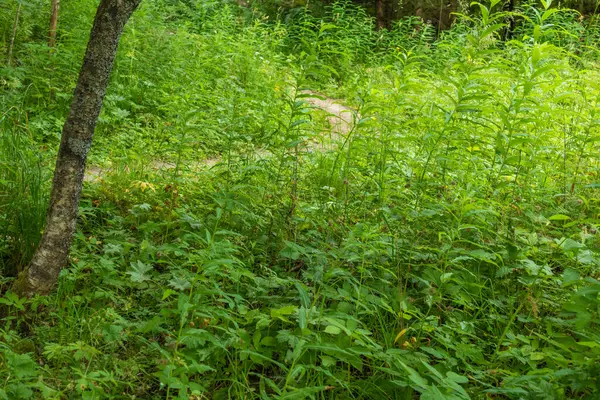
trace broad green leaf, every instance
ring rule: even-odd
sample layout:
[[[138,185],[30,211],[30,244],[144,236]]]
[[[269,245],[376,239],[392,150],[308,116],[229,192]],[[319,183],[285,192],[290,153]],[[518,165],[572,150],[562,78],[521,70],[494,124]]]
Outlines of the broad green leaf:
[[[571,268],[566,268],[562,275],[563,280],[562,281],[562,285],[565,286],[569,286],[578,282],[580,278],[580,276],[579,272]]]
[[[461,383],[464,384],[469,382],[468,378],[465,377],[454,372],[450,371],[449,370],[446,374],[446,377],[451,380],[457,383]]]
[[[556,214],[549,217],[548,216],[548,220],[553,221],[563,221],[571,219],[569,216],[562,214]]]
[[[330,325],[325,328],[325,332],[330,334],[337,335],[340,333],[341,333],[341,329],[339,327],[331,325]]]
[[[130,279],[134,282],[141,283],[151,279],[147,274],[147,273],[152,270],[152,266],[145,264],[139,260],[135,263],[132,262],[130,265],[131,267],[130,271],[125,272],[130,275]]]

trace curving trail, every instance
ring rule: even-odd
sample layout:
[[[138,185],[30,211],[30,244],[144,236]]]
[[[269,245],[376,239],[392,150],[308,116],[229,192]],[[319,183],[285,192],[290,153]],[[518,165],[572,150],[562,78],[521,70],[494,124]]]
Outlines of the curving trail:
[[[307,103],[314,107],[322,110],[329,114],[327,118],[330,125],[332,133],[340,135],[347,134],[352,129],[354,122],[354,110],[342,104],[340,100],[330,98],[315,92],[310,92],[306,91],[302,93],[314,95],[318,97],[308,97],[304,99]]]
[[[349,107],[342,104],[340,100],[333,99],[316,92],[308,91],[303,91],[303,95],[310,95],[302,99],[313,108],[323,110],[327,115],[327,120],[330,126],[330,130],[322,133],[329,134],[332,142],[339,140],[343,135],[347,134],[352,130],[355,119],[355,112]],[[96,182],[102,180],[102,177],[110,170],[97,166],[87,166],[85,173],[84,181],[89,182]],[[194,169],[210,168],[221,162],[221,157],[216,156],[199,161],[194,165]],[[173,169],[177,166],[173,163],[156,160],[150,163],[149,167],[156,171]],[[323,151],[331,148],[323,145],[319,146],[311,142],[308,146],[309,150],[313,150],[318,149]],[[262,158],[270,155],[271,153],[267,151],[259,151],[257,154]]]

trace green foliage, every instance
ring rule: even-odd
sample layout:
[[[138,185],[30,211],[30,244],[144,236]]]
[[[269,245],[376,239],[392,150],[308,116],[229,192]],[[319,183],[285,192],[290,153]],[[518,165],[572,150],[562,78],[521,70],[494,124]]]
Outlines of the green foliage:
[[[49,175],[45,167],[43,159],[35,149],[35,145],[31,138],[26,119],[23,115],[13,109],[8,109],[0,118],[0,255],[0,269],[3,275],[13,275],[22,267],[28,263],[43,230],[48,199],[47,192]]]
[[[545,6],[513,14],[501,12],[499,4],[472,4],[476,11],[461,17],[453,29],[435,39],[430,27],[417,19],[400,20],[391,31],[375,31],[371,20],[358,6],[335,2],[318,18],[303,8],[283,22],[251,18],[231,4],[161,1],[145,3],[125,33],[91,155],[93,179],[85,184],[71,260],[52,296],[24,300],[3,289],[0,310],[5,317],[0,328],[0,398],[332,399],[359,398],[413,399],[592,399],[597,398],[600,350],[600,243],[597,233],[600,215],[598,149],[600,100],[596,28],[570,17],[575,14]],[[84,45],[77,33],[88,30],[94,6],[81,1],[65,3],[59,46],[53,53],[37,41],[19,43],[20,65],[3,69],[0,104],[9,105],[0,125],[0,251],[6,288],[15,265],[25,265],[40,235],[49,183],[48,175]],[[525,21],[508,39],[505,32],[511,16]],[[315,90],[342,98],[348,107],[335,107]]]

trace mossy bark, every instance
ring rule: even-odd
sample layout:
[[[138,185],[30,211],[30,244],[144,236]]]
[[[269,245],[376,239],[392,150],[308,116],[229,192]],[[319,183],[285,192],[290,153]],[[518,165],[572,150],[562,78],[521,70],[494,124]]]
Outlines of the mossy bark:
[[[90,149],[96,124],[109,81],[120,37],[126,23],[142,0],[102,0],[97,10],[83,63],[68,116],[64,126],[54,174],[53,184],[45,229],[39,245],[28,268],[21,272],[12,289],[22,295],[47,294],[53,289],[61,269],[66,265],[78,214],[78,207],[83,181],[88,150]]]

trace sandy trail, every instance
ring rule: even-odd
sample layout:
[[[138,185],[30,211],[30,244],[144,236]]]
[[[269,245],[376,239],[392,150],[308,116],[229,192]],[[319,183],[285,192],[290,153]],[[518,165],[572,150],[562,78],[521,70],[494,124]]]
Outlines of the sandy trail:
[[[308,91],[303,91],[303,95],[311,95],[313,96],[301,98],[310,106],[315,109],[319,109],[327,113],[327,120],[330,126],[330,130],[322,133],[325,135],[329,134],[331,142],[335,143],[346,134],[352,130],[355,119],[355,112],[350,108],[342,104],[340,100],[333,99],[316,92]],[[84,180],[88,182],[93,182],[100,181],[111,169],[98,166],[87,166],[85,173]],[[195,170],[210,168],[221,162],[222,157],[213,157],[196,162],[186,167]],[[156,160],[150,163],[149,168],[156,171],[173,169],[176,167],[175,163]],[[323,151],[331,149],[331,145],[308,143],[306,147],[310,151],[317,149]],[[265,158],[271,155],[270,151],[260,150],[255,153],[260,158]]]
[[[304,99],[309,105],[322,110],[329,114],[327,118],[332,132],[338,135],[343,135],[347,133],[352,129],[354,122],[354,110],[342,104],[340,100],[333,99],[314,92],[305,92],[303,93],[315,95],[319,97],[308,97]]]

